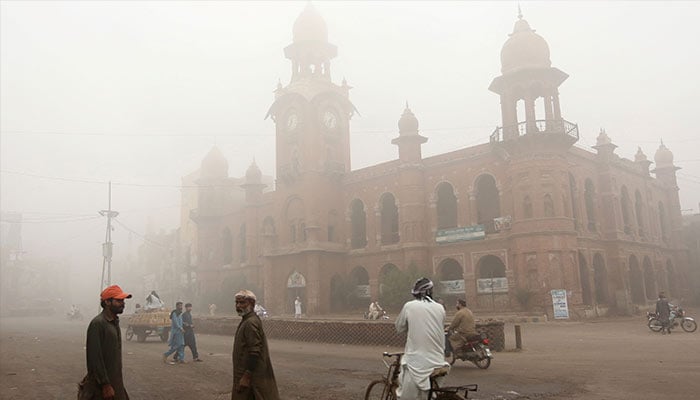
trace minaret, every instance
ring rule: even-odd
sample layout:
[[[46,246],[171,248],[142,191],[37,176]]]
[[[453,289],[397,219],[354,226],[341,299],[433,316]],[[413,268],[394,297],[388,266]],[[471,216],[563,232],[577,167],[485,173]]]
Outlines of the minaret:
[[[578,127],[562,119],[558,88],[568,77],[566,73],[551,66],[549,46],[546,41],[532,29],[519,11],[518,19],[515,23],[513,31],[508,40],[504,43],[501,53],[501,76],[495,78],[488,89],[501,96],[502,127],[492,134],[491,142],[499,142],[513,140],[521,136],[534,133],[559,134],[564,141],[573,144],[578,138]],[[524,107],[525,121],[518,121],[518,107],[521,102]],[[542,99],[538,108],[536,101]]]
[[[674,164],[674,154],[661,142],[654,156],[655,166],[653,172],[658,180],[665,186],[667,195],[665,207],[669,214],[669,223],[671,230],[670,242],[674,248],[681,244],[682,224],[682,218],[679,195],[679,188],[677,182],[676,171],[681,169]]]
[[[398,123],[399,131],[399,136],[392,140],[392,144],[397,145],[399,150],[399,158],[403,164],[411,164],[420,163],[422,159],[421,150],[421,145],[427,141],[427,138],[420,135],[418,131],[419,124],[417,119],[406,102],[405,109]]]

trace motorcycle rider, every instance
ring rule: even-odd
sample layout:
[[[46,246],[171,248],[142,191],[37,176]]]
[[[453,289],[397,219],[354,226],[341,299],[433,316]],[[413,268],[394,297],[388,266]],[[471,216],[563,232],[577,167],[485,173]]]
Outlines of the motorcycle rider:
[[[458,355],[469,340],[473,340],[479,336],[476,330],[475,321],[472,311],[466,307],[466,301],[462,299],[458,299],[456,303],[457,312],[448,328],[449,340],[450,349],[446,350],[446,355],[451,351],[456,351]]]
[[[408,332],[404,355],[401,360],[399,380],[399,386],[396,393],[399,400],[418,400],[426,398],[431,385],[430,376],[436,373],[446,374],[449,370],[449,366],[444,357],[444,339],[445,311],[443,307],[432,299],[433,282],[426,278],[421,278],[416,281],[411,292],[415,299],[405,303],[396,321],[395,325],[398,333]],[[438,384],[445,379],[445,375],[437,379]]]
[[[380,318],[381,315],[383,310],[377,301],[372,301],[369,306],[368,315],[368,319],[372,320],[376,320]]]
[[[671,309],[668,300],[667,300],[664,292],[663,291],[659,293],[659,297],[656,303],[656,311],[658,318],[662,325],[662,329],[661,330],[662,334],[671,333],[670,322]]]

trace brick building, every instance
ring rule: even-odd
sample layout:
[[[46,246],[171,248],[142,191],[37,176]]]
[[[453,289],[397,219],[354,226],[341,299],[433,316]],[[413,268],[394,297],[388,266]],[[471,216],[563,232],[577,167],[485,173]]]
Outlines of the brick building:
[[[399,159],[352,171],[350,164],[350,122],[355,111],[346,82],[335,84],[331,79],[331,61],[338,53],[335,45],[328,43],[326,23],[309,5],[294,23],[292,44],[283,49],[293,68],[290,84],[278,87],[268,114],[276,128],[276,185],[265,190],[260,169],[253,163],[244,176],[244,202],[230,199],[237,183],[229,177],[227,160],[216,150],[204,159],[200,173],[197,206],[190,214],[197,226],[196,271],[200,292],[218,291],[227,277],[238,272],[264,290],[263,303],[275,313],[290,313],[294,297],[299,296],[310,314],[331,312],[333,292],[344,282],[350,282],[359,297],[377,297],[394,272],[414,268],[435,278],[443,295],[462,296],[477,310],[516,310],[524,306],[529,295],[537,306],[551,309],[550,289],[566,289],[570,308],[586,314],[604,313],[612,307],[626,310],[652,301],[661,288],[676,296],[686,289],[687,253],[680,235],[682,226],[673,154],[662,143],[654,157],[655,168],[640,150],[631,161],[616,155],[614,142],[601,130],[594,153],[573,145],[578,141],[578,125],[565,120],[565,107],[559,101],[559,87],[569,76],[551,65],[548,43],[520,16],[501,51],[501,71],[488,88],[501,97],[502,126],[490,135],[489,142],[426,158],[421,156],[421,146],[429,139],[420,134],[418,120],[407,106],[398,122],[398,134],[391,142],[398,147]]]

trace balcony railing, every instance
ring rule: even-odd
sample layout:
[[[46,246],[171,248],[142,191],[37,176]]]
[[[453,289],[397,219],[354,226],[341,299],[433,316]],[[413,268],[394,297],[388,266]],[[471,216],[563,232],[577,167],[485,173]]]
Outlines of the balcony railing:
[[[500,142],[528,134],[533,134],[544,133],[566,135],[572,137],[577,141],[579,137],[578,125],[562,119],[558,120],[537,120],[533,122],[524,121],[514,125],[503,127],[497,127],[490,137],[490,143]]]

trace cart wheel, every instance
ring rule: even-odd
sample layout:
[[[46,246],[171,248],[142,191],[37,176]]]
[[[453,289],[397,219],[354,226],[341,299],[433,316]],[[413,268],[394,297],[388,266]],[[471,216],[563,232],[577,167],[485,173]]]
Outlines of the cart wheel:
[[[160,334],[160,338],[162,342],[166,342],[168,341],[170,328],[164,328]]]
[[[133,328],[130,326],[128,326],[126,332],[126,337],[127,341],[129,341],[133,338],[134,334]]]
[[[145,342],[148,335],[147,331],[145,329],[141,328],[136,328],[135,327],[134,332],[137,337],[137,341],[140,342]]]

